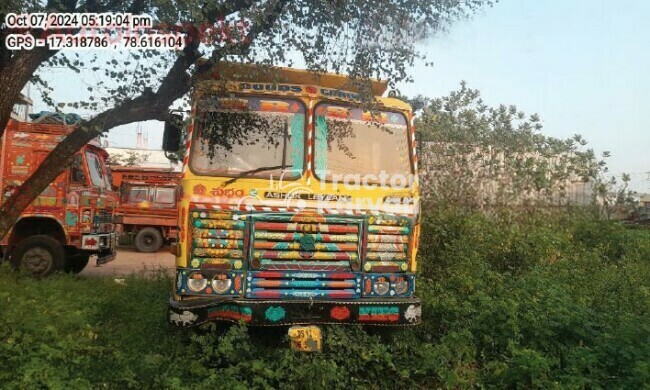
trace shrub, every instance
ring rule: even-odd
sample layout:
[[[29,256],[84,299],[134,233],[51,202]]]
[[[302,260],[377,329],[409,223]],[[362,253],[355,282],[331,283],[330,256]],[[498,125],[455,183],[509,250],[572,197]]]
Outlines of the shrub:
[[[650,231],[630,230],[577,213],[486,216],[442,211],[424,216],[420,263],[422,270],[416,289],[423,302],[423,324],[419,327],[389,330],[358,327],[324,326],[324,352],[315,355],[289,351],[285,328],[247,328],[241,325],[218,326],[213,324],[194,330],[178,329],[166,323],[166,304],[172,281],[167,275],[127,278],[123,285],[107,279],[62,275],[39,281],[12,272],[7,265],[0,268],[0,361],[4,362],[0,375],[1,388],[143,388],[217,387],[222,388],[438,388],[503,387],[544,388],[554,387],[639,388],[650,382],[650,263]]]

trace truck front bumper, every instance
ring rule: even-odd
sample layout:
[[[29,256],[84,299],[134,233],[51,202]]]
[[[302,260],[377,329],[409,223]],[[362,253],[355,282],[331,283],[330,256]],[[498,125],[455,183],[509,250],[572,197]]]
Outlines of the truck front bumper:
[[[115,247],[116,248],[118,238],[117,233],[99,233],[95,234],[83,234],[81,240],[82,244],[81,249],[97,256],[97,265],[105,264],[115,259],[116,255]]]
[[[179,326],[195,326],[206,322],[215,321],[243,322],[250,325],[261,326],[272,326],[306,324],[359,324],[385,326],[405,326],[416,325],[421,322],[421,299],[414,297],[410,298],[378,299],[363,299],[342,301],[296,300],[261,300],[238,298],[204,298],[184,300],[177,300],[172,296],[169,302],[169,322]]]

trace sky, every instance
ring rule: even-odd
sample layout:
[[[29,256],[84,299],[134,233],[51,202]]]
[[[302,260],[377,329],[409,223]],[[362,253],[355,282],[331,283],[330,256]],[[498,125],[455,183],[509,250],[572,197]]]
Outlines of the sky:
[[[411,70],[415,83],[399,85],[400,92],[407,95],[443,96],[458,88],[460,80],[465,80],[471,88],[479,89],[487,104],[514,104],[528,114],[538,113],[543,121],[543,134],[565,138],[577,134],[583,135],[596,152],[610,151],[613,155],[607,160],[611,172],[617,174],[624,172],[632,174],[633,189],[650,194],[650,111],[647,97],[650,93],[650,23],[646,20],[650,12],[650,1],[580,0],[549,0],[539,1],[503,0],[469,20],[454,24],[446,34],[439,35],[420,45],[422,50],[434,63],[433,69],[420,64]]]
[[[528,114],[538,113],[543,121],[543,134],[564,138],[582,134],[598,154],[608,150],[612,155],[608,160],[611,173],[619,175],[624,172],[632,174],[632,189],[650,194],[650,111],[645,96],[650,93],[650,24],[646,21],[650,12],[650,0],[543,0],[502,0],[490,8],[486,8],[471,18],[450,26],[449,30],[417,45],[434,63],[433,68],[418,64],[412,69],[413,84],[398,84],[399,91],[407,96],[424,95],[430,97],[443,96],[458,88],[462,79],[472,88],[479,89],[485,102],[491,105],[514,104]],[[112,147],[136,147],[136,128],[140,127],[147,138],[149,149],[159,148],[162,138],[162,125],[159,121],[125,126],[111,130],[108,141]],[[76,96],[84,91],[83,86],[66,83],[57,96]],[[55,81],[55,72],[48,77]]]

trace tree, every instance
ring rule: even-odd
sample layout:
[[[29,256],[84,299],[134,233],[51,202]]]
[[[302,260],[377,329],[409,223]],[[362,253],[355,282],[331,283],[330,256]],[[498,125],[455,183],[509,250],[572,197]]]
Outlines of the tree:
[[[71,164],[74,153],[90,140],[116,126],[150,119],[165,120],[171,103],[188,94],[195,78],[223,59],[268,65],[285,64],[292,66],[296,57],[313,72],[331,71],[348,73],[352,79],[364,81],[372,77],[388,78],[394,82],[408,80],[407,67],[423,57],[414,49],[413,42],[448,27],[451,22],[468,16],[485,5],[491,5],[492,0],[409,0],[398,2],[389,1],[313,0],[245,0],[213,1],[193,0],[180,2],[161,0],[49,0],[45,3],[34,0],[9,0],[0,7],[0,18],[11,12],[129,12],[133,14],[149,14],[156,22],[156,29],[183,32],[185,41],[185,48],[177,53],[150,51],[124,53],[105,64],[97,56],[88,64],[77,55],[70,55],[45,48],[11,51],[4,47],[0,48],[0,132],[4,131],[12,105],[25,84],[31,80],[41,87],[44,100],[54,104],[48,94],[48,84],[37,71],[52,66],[65,66],[76,72],[87,66],[98,72],[103,71],[106,81],[102,86],[107,94],[97,101],[75,103],[77,107],[93,108],[101,111],[81,124],[49,154],[37,171],[0,208],[0,237],[5,235],[25,207],[29,205],[48,184]],[[35,37],[43,37],[46,33],[41,30],[30,30]],[[1,31],[3,39],[10,32],[5,25]],[[209,60],[201,65],[196,62],[204,56]]]
[[[430,201],[465,209],[502,210],[517,206],[558,205],[576,202],[569,194],[570,187],[584,186],[585,193],[581,202],[589,202],[606,168],[604,160],[597,158],[593,150],[586,148],[586,142],[579,134],[567,140],[544,136],[541,132],[543,123],[537,114],[527,116],[514,105],[491,107],[484,103],[478,90],[472,89],[463,82],[458,90],[447,96],[429,100],[415,125],[423,134],[426,146],[421,160],[424,167],[422,177],[424,198]]]
[[[110,154],[107,162],[109,166],[136,166],[141,165],[147,162],[150,156],[150,153],[139,153],[135,151],[127,151],[123,154],[117,153]]]
[[[637,192],[629,189],[631,178],[629,174],[623,173],[620,177],[612,176],[608,176],[606,169],[599,174],[595,195],[601,205],[600,210],[600,215],[607,219],[616,219],[620,220],[627,219],[634,219],[638,217],[638,209],[639,201]]]

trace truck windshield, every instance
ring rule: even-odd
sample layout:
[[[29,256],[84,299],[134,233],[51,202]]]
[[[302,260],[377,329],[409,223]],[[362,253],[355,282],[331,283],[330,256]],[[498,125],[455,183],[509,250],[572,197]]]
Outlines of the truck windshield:
[[[175,200],[176,202],[175,196],[176,190],[172,187],[158,187],[155,192],[154,203],[159,207],[175,207]]]
[[[125,185],[123,188],[122,202],[128,204],[138,204],[144,202],[150,203],[147,207],[160,208],[171,208],[175,207],[176,201],[176,187],[163,187],[133,186]]]
[[[105,188],[109,188],[108,184],[109,177],[107,176],[99,156],[95,152],[86,151],[86,158],[90,175],[92,185],[96,187]]]
[[[149,187],[131,187],[128,191],[128,198],[124,202],[131,203],[137,203],[149,201]]]
[[[247,97],[227,98],[212,96],[199,100],[197,108],[198,114],[195,120],[195,137],[192,149],[190,167],[197,173],[204,175],[239,177],[269,177],[281,175],[285,178],[295,178],[301,176],[303,169],[305,113],[304,105],[296,100],[260,97]]]
[[[353,107],[323,103],[316,107],[315,120],[315,168],[317,176],[322,179],[336,180],[338,175],[341,180],[348,180],[347,175],[354,175],[369,182],[382,182],[382,185],[394,185],[397,177],[402,185],[408,184],[412,178],[412,168],[408,138],[407,118],[401,113],[384,111],[372,112]]]

